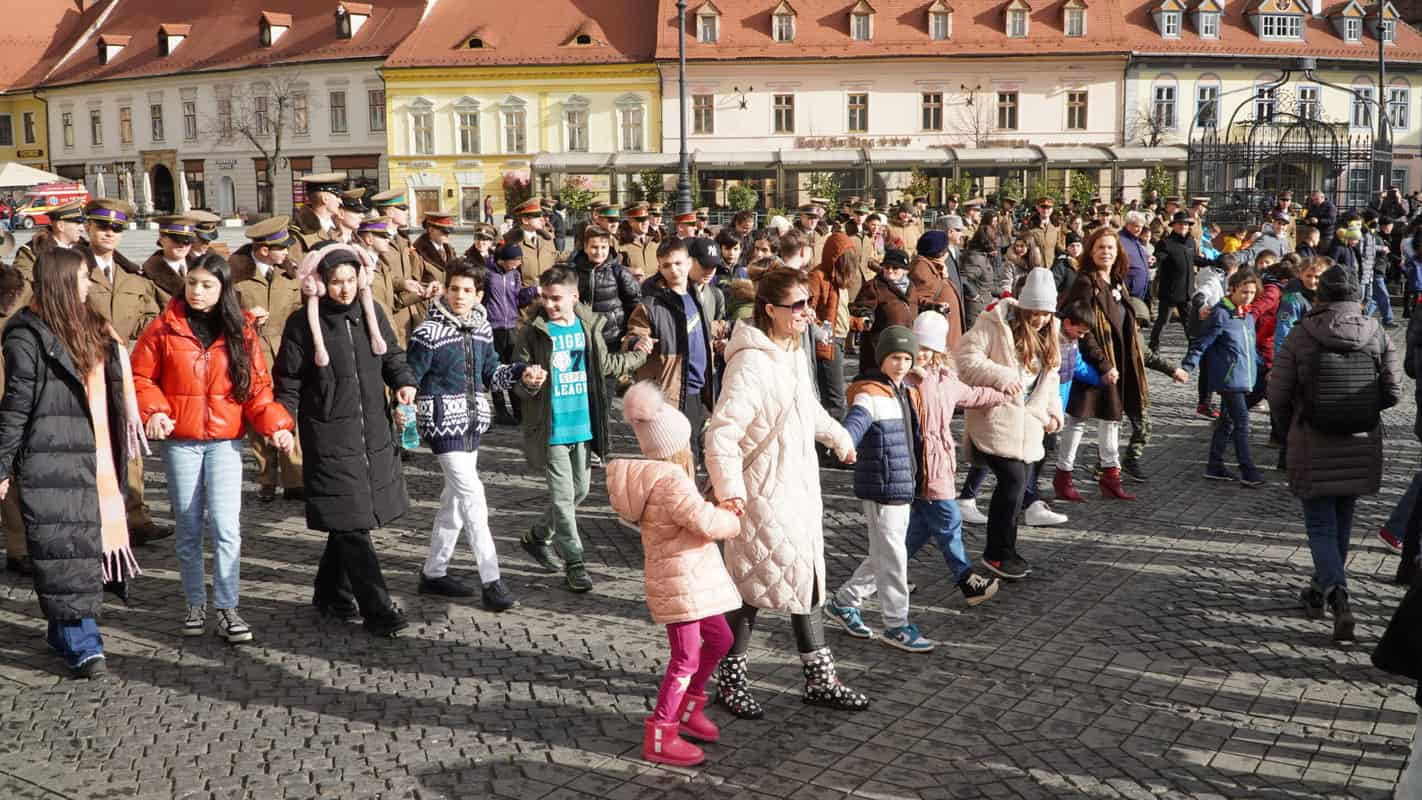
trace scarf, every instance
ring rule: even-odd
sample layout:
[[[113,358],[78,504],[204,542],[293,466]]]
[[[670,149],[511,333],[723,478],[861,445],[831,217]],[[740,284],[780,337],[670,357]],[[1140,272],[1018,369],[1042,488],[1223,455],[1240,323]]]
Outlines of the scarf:
[[[440,297],[430,304],[431,314],[437,314],[450,324],[463,332],[474,330],[487,323],[488,319],[487,311],[482,304],[476,302],[464,316],[457,316],[448,306],[444,298]]]
[[[885,280],[898,289],[900,293],[907,295],[910,284],[910,278],[906,274],[902,279],[898,280],[890,279],[886,277]]]
[[[115,481],[107,501],[117,503],[117,510],[109,509],[110,516],[117,515],[118,524],[101,524],[102,560],[102,572],[105,583],[120,582],[140,574],[141,570],[132,552],[124,510],[124,494],[115,472],[107,478]],[[117,421],[125,427],[123,462],[151,454],[141,421],[131,365],[127,348],[114,339],[122,377],[123,405],[124,419]],[[97,403],[103,406],[104,431],[102,439],[96,435],[98,464],[113,463],[112,454],[104,452],[108,449],[107,427],[114,421],[107,419],[107,394],[103,389],[103,369],[100,363],[97,370],[97,380],[90,379],[90,392],[98,388],[97,397],[90,400],[91,408]],[[101,521],[104,514],[102,504],[106,502],[105,492],[100,491]]]

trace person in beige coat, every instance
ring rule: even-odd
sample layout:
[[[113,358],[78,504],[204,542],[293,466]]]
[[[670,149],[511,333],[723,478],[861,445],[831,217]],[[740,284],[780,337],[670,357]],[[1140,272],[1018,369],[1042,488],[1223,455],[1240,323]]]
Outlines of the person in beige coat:
[[[804,702],[848,710],[868,708],[868,698],[838,682],[832,652],[825,646],[820,608],[826,600],[822,502],[815,442],[828,446],[842,462],[853,463],[856,454],[847,432],[820,406],[799,348],[812,317],[805,277],[799,270],[776,268],[764,274],[758,284],[752,324],[738,324],[725,350],[726,368],[718,403],[704,437],[705,463],[718,501],[741,516],[741,534],[726,543],[725,560],[744,605],[727,616],[736,640],[718,672],[717,699],[739,718],[759,719],[764,713],[747,689],[746,655],[751,631],[759,608],[790,613],[805,676]]]
[[[623,521],[639,527],[644,551],[645,596],[655,622],[666,626],[671,652],[652,716],[645,721],[643,757],[649,761],[687,766],[699,763],[705,757],[700,748],[679,739],[678,732],[709,743],[720,739],[717,726],[704,716],[706,682],[732,644],[732,635],[723,615],[740,607],[741,599],[723,563],[716,541],[736,537],[741,529],[736,515],[703,499],[695,483],[691,444],[691,420],[668,403],[655,381],[643,381],[631,386],[624,398],[624,412],[646,459],[617,459],[607,465],[608,491],[612,507]]]
[[[987,539],[982,558],[984,568],[1001,578],[1015,581],[1029,576],[1031,567],[1016,551],[1017,517],[1021,509],[1028,465],[1043,458],[1045,434],[1059,430],[1062,424],[1055,284],[1050,271],[1039,267],[1029,273],[1018,300],[1006,298],[980,315],[972,330],[958,344],[956,355],[959,377],[966,385],[995,388],[1011,398],[1005,405],[966,410],[965,440],[974,462],[991,468],[997,480],[988,515]]]

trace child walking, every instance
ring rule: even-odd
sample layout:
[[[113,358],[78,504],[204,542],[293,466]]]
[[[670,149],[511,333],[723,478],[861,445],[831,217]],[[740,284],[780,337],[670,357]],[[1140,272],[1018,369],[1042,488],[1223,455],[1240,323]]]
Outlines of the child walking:
[[[422,437],[430,444],[444,474],[445,481],[433,527],[429,554],[421,571],[418,592],[453,597],[472,597],[473,591],[447,571],[461,533],[467,533],[477,561],[483,607],[492,611],[504,611],[516,604],[501,581],[494,540],[488,524],[488,508],[477,466],[479,439],[489,428],[492,416],[489,392],[504,392],[520,381],[532,391],[540,387],[547,376],[542,368],[500,364],[486,307],[482,303],[488,284],[488,269],[461,259],[453,262],[446,273],[444,294],[429,304],[429,316],[412,333],[406,362],[417,378],[417,422]]]
[[[1247,395],[1253,389],[1257,375],[1255,321],[1250,305],[1260,288],[1260,279],[1251,269],[1241,269],[1230,277],[1228,287],[1229,294],[1216,304],[1202,327],[1200,336],[1193,342],[1180,367],[1188,373],[1197,368],[1203,356],[1207,366],[1209,391],[1220,393],[1222,400],[1222,412],[1215,425],[1205,477],[1214,480],[1239,481],[1247,487],[1258,487],[1264,484],[1263,474],[1256,467],[1250,452]],[[1224,466],[1224,450],[1232,437],[1242,474],[1237,477]]]
[[[880,367],[861,374],[846,393],[851,406],[844,423],[857,451],[853,492],[861,500],[868,527],[869,555],[824,607],[826,615],[855,637],[870,638],[872,634],[859,616],[858,605],[877,587],[885,627],[881,642],[908,652],[930,653],[935,645],[908,621],[907,556],[906,541],[912,505],[923,470],[922,399],[918,389],[906,383],[920,346],[911,329],[898,325],[885,328],[878,338],[875,351]]]
[[[644,460],[618,459],[607,464],[607,483],[611,505],[621,518],[639,526],[644,550],[645,593],[654,622],[666,625],[671,653],[652,716],[644,722],[643,759],[687,767],[704,761],[702,748],[680,738],[679,733],[709,743],[719,739],[718,727],[704,716],[706,682],[730,648],[733,638],[723,614],[741,607],[741,598],[722,560],[715,541],[733,538],[741,531],[738,516],[703,499],[696,486],[690,443],[692,431],[688,418],[668,404],[654,381],[642,381],[632,386],[624,396],[624,417],[633,429]]]

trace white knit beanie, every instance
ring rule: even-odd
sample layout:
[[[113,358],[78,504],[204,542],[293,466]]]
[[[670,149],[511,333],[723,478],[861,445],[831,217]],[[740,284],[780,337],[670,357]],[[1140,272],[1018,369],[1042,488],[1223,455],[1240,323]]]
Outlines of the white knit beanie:
[[[928,349],[938,353],[946,353],[949,324],[946,317],[937,311],[929,310],[920,313],[913,322],[912,329],[918,341],[920,348]]]
[[[660,388],[654,381],[646,380],[634,384],[623,397],[625,419],[633,429],[642,454],[651,459],[665,459],[690,448],[691,424],[681,412],[667,404]]]
[[[1050,270],[1043,268],[1035,268],[1029,271],[1018,298],[1018,305],[1022,310],[1055,312],[1057,308],[1057,292],[1054,278]]]

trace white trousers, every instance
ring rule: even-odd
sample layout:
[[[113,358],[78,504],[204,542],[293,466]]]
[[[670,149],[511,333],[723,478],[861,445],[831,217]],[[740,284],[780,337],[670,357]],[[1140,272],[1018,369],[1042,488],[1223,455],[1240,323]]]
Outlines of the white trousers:
[[[461,533],[466,532],[476,559],[481,583],[486,584],[499,579],[500,575],[495,545],[488,523],[488,511],[483,484],[477,472],[477,452],[446,452],[437,456],[445,479],[438,512],[435,517],[429,554],[423,568],[423,574],[431,579],[447,575],[449,564]]]
[[[906,541],[911,508],[910,504],[896,505],[885,505],[869,501],[862,501],[868,529],[868,555],[861,563],[850,578],[835,595],[836,604],[858,607],[877,590],[885,629],[908,625],[909,598],[907,582],[907,556]]]
[[[1416,732],[1413,739],[1411,753],[1406,766],[1396,787],[1394,795],[1394,800],[1414,800],[1422,795],[1422,713],[1420,713]]]
[[[1058,444],[1058,453],[1057,468],[1068,473],[1074,469],[1077,454],[1088,425],[1092,420],[1068,416]],[[1119,467],[1120,421],[1096,420],[1097,424],[1099,457],[1102,468],[1110,468]]]

